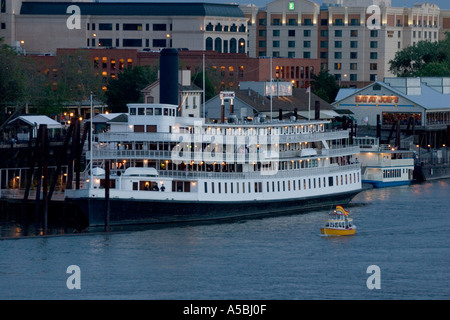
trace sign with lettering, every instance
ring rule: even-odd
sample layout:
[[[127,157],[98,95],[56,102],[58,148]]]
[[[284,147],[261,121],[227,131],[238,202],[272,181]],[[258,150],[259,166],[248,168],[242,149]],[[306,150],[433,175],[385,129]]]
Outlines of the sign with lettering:
[[[357,95],[359,96],[355,96],[355,102],[358,103],[363,103],[361,102],[367,103],[371,103],[380,104],[387,103],[385,104],[393,103],[397,104],[399,101],[399,97],[397,96],[381,96],[373,95],[375,96],[367,95],[363,96],[361,95]]]
[[[295,2],[289,2],[289,10],[292,10],[290,11],[295,10]]]

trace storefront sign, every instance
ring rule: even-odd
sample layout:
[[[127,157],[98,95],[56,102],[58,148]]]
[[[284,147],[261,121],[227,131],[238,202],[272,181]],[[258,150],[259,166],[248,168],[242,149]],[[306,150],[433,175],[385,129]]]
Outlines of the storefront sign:
[[[358,103],[363,103],[361,102],[368,103],[373,103],[377,104],[384,103],[393,103],[397,104],[399,101],[399,97],[397,96],[379,96],[373,95],[375,96],[368,95],[364,96],[360,95],[356,96],[355,97],[355,102]]]

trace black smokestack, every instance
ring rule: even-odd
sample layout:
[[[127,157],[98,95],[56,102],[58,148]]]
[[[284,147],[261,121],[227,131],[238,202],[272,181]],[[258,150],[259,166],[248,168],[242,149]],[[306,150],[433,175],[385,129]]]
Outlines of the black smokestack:
[[[315,104],[315,120],[319,120],[320,118],[320,101],[317,101],[316,99]]]
[[[160,54],[160,103],[166,104],[178,105],[178,51],[175,49],[163,49]]]

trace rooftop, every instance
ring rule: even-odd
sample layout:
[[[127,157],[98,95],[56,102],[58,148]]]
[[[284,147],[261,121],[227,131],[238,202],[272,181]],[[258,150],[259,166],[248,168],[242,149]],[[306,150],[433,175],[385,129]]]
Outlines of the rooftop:
[[[219,16],[244,18],[243,12],[239,9],[238,5],[232,4],[196,3],[135,3],[131,2],[109,3],[53,2],[24,2],[22,5],[20,15],[67,15],[67,8],[71,5],[77,5],[80,9],[81,15],[106,16]]]

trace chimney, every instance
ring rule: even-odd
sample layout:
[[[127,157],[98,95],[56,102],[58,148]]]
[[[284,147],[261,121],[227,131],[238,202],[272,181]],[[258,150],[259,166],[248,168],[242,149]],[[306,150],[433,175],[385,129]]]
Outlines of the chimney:
[[[167,104],[178,105],[179,101],[178,100],[178,51],[175,49],[166,49],[161,50],[160,57],[160,103]]]
[[[320,118],[320,101],[317,101],[316,99],[315,104],[315,120],[319,120]]]

